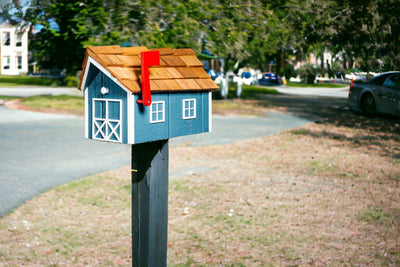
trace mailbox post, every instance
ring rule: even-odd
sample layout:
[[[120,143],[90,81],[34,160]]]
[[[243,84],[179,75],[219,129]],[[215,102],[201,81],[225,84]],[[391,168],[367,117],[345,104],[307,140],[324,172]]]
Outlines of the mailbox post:
[[[212,128],[211,109],[212,100],[211,91],[219,88],[205,71],[192,49],[149,49],[145,47],[89,46],[86,51],[79,87],[84,92],[85,102],[85,137],[89,139],[132,145],[132,244],[133,266],[166,266],[167,260],[168,196],[168,140],[173,137],[209,132]]]
[[[132,244],[133,266],[166,266],[167,260],[167,237],[168,215],[168,140],[161,140],[132,146]]]

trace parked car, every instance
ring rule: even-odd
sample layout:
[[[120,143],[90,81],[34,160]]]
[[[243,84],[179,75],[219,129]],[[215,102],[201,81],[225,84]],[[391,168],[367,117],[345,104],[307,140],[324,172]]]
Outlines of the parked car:
[[[245,71],[241,73],[240,77],[242,80],[244,84],[248,85],[252,85],[256,83],[256,77],[255,73],[249,71]]]
[[[279,76],[278,74],[274,73],[262,73],[262,77],[259,79],[258,80],[258,84],[261,85],[280,85],[282,84],[282,80]]]
[[[376,113],[382,113],[400,116],[400,72],[395,71],[391,72],[387,72],[372,78],[368,81],[352,81],[349,92],[348,101],[349,107],[353,110],[364,113],[367,116],[372,116]]]

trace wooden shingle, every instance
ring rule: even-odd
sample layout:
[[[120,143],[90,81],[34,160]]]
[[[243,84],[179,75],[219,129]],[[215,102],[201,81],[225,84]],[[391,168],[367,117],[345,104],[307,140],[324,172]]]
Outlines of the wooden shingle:
[[[107,65],[110,66],[123,66],[123,62],[119,59],[117,55],[105,55],[103,56],[102,57],[102,58]]]
[[[165,72],[164,68],[149,68],[149,78],[152,79],[169,79],[169,76],[167,72]]]
[[[177,67],[182,66],[182,67],[187,65],[186,64],[179,56],[168,55],[166,56],[160,56],[160,60],[161,59],[165,62],[167,66],[173,66]]]
[[[127,56],[134,55],[140,55],[141,52],[148,51],[148,48],[144,46],[139,46],[141,47],[124,47],[122,48],[123,54]]]
[[[185,62],[187,66],[192,67],[202,67],[203,65],[198,58],[194,55],[184,55],[179,57]]]
[[[195,79],[196,83],[198,84],[201,89],[219,89],[219,87],[213,80],[209,79]]]
[[[120,82],[133,93],[139,93],[141,91],[141,87],[139,81],[137,80],[124,79],[120,80]]]
[[[140,70],[133,68],[114,67],[109,67],[108,69],[110,72],[114,77],[118,77],[118,79],[124,79],[139,80],[139,78]]]
[[[154,49],[149,49],[146,47],[126,47],[122,48],[118,46],[89,46],[86,51],[85,57],[82,68],[85,69],[90,57],[100,65],[119,81],[127,89],[133,93],[139,93],[141,90],[141,52],[148,51],[160,51],[160,66],[149,66],[149,74],[151,91],[159,92],[166,91],[206,90],[213,90],[219,88],[202,67],[202,63],[197,58],[193,49],[172,49],[168,48]],[[84,76],[82,71],[81,80],[81,84]]]
[[[139,56],[137,55],[132,55],[128,56],[124,54],[125,55],[118,55],[117,57],[123,62],[123,66],[126,67],[140,67],[141,65],[141,60]]]
[[[195,53],[192,49],[188,48],[186,49],[174,49],[174,54],[172,55],[176,56],[189,55],[195,55]]]
[[[124,52],[120,46],[88,46],[88,48],[87,49],[92,52],[99,55],[102,54],[112,54],[116,55],[119,54],[123,54]]]
[[[199,77],[197,73],[192,69],[194,68],[188,67],[180,67],[176,68],[182,75],[185,78],[197,78]]]
[[[170,48],[160,48],[158,49],[149,49],[149,51],[158,51],[160,52],[160,56],[168,55],[172,55],[174,52],[174,50]]]
[[[195,72],[196,72],[197,76],[197,77],[201,78],[205,78],[209,79],[210,77],[208,73],[201,67],[195,67],[191,69]]]
[[[157,80],[150,80],[150,87],[152,91],[162,91],[163,88],[159,87],[159,84],[155,81]]]
[[[171,91],[175,91],[180,90],[183,88],[174,80],[153,80],[153,81],[157,86],[157,87],[161,89],[158,91],[166,91],[164,90]],[[156,91],[158,90],[154,90],[152,91]]]
[[[181,79],[185,77],[174,67],[165,67],[164,70],[168,75],[170,79]]]
[[[198,90],[202,89],[199,85],[194,79],[177,79],[176,81],[181,88],[188,90]]]

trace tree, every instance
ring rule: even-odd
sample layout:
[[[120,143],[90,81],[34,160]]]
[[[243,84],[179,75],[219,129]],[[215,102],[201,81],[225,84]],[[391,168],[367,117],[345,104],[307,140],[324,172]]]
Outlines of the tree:
[[[12,25],[15,25],[24,24],[27,17],[27,9],[28,9],[30,5],[30,1],[28,0],[2,0],[0,3],[0,23],[7,21]]]
[[[86,1],[64,0],[59,0],[36,8],[43,9],[39,16],[34,19],[34,23],[41,23],[44,27],[40,32],[35,35],[31,43],[31,46],[35,53],[35,57],[41,67],[45,69],[65,69],[68,74],[75,75],[76,71],[79,70],[84,56],[84,46],[92,36],[100,35],[105,29],[104,21],[107,21],[107,14],[104,9],[103,1],[99,0]]]
[[[400,67],[400,21],[398,17],[400,10],[400,0],[387,0],[385,1],[379,1],[376,8],[376,12],[378,15],[378,36],[377,41],[380,45],[377,51],[377,58],[381,60],[382,63],[386,62],[386,68],[391,69],[398,70]]]

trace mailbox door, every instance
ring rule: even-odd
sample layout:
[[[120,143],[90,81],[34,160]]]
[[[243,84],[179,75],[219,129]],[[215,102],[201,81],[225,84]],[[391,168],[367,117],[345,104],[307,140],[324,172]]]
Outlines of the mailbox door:
[[[99,98],[93,98],[92,109],[93,107],[93,119],[92,132],[93,139],[115,142],[122,142],[121,135],[121,128],[122,101],[120,100]]]

